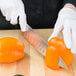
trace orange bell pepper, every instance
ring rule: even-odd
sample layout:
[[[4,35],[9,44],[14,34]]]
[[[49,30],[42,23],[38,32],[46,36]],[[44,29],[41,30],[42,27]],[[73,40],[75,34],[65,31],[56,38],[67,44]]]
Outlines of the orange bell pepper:
[[[9,63],[14,62],[24,57],[24,47],[25,47],[23,43],[15,38],[7,37],[3,38],[1,38],[0,41],[0,63]]]
[[[49,45],[46,51],[45,62],[47,66],[53,69],[59,69],[60,67],[58,64],[59,56],[62,58],[66,65],[67,66],[68,66],[72,63],[73,59],[73,54],[72,54],[70,49],[67,48],[65,44],[63,39],[59,39],[56,37],[55,37],[51,39],[50,40],[48,43]]]

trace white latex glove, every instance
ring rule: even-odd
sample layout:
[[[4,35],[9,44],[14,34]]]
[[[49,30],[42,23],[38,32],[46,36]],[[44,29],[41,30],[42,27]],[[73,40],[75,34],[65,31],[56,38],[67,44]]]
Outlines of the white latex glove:
[[[24,5],[22,1],[23,0],[0,0],[0,9],[3,15],[4,17],[5,15],[6,20],[9,21],[10,21],[10,23],[14,25],[18,23],[18,16],[19,18],[19,22],[21,29],[21,31],[24,31],[22,32],[26,31],[26,26],[27,24],[26,19],[26,15],[24,9]]]
[[[72,53],[76,53],[76,11],[69,8],[64,8],[62,9],[61,9],[58,15],[58,18],[56,23],[55,26],[54,30],[52,34],[49,38],[48,41],[53,37],[56,37],[61,30],[63,33],[64,41],[68,49],[69,48],[70,48],[72,52]]]

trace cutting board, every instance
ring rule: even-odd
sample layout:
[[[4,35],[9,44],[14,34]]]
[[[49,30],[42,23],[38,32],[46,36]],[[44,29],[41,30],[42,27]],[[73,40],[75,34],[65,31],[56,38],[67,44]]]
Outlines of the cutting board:
[[[63,69],[62,68],[58,70],[53,70],[47,67],[44,62],[44,57],[40,54],[29,44],[28,44],[26,40],[25,41],[21,35],[21,32],[18,30],[0,30],[0,38],[5,37],[13,37],[18,39],[22,41],[22,43],[23,41],[26,47],[25,48],[25,54],[24,58],[16,62],[8,64],[0,64],[0,76],[14,76],[16,74],[21,74],[25,76],[76,76],[76,57],[74,54],[74,59],[72,64],[69,66],[69,70]],[[36,29],[35,31],[42,37],[47,41],[48,37],[49,37],[53,30],[51,29]],[[62,37],[62,33],[60,33],[58,37],[61,38]]]

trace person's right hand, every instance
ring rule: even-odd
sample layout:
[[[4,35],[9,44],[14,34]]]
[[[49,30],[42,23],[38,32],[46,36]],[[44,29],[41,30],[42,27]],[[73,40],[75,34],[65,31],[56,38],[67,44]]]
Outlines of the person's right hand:
[[[67,47],[67,48],[71,49],[72,53],[76,53],[76,11],[70,8],[62,8],[59,13],[57,21],[55,25],[54,31],[50,37],[49,36],[48,42],[52,37],[56,37],[61,30],[63,33],[64,41]]]
[[[26,26],[27,24],[26,19],[26,15],[24,9],[24,5],[22,1],[23,0],[0,0],[0,9],[3,15],[4,17],[5,15],[6,20],[9,21],[10,21],[10,23],[14,25],[18,23],[18,16],[19,18],[19,22],[21,29],[21,31],[24,31],[22,32],[26,31]]]

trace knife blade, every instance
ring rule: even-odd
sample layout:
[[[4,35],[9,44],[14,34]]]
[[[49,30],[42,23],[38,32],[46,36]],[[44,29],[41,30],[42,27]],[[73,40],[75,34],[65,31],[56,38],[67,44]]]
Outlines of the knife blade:
[[[25,32],[22,32],[22,34],[25,40],[35,48],[38,52],[44,56],[46,55],[46,50],[48,46],[47,42],[36,33],[29,25],[27,25],[26,30]],[[65,64],[63,60],[59,57],[59,61],[58,65],[65,68],[68,68]]]
[[[28,24],[26,30],[28,31],[22,32],[22,34],[23,36],[26,41],[30,44],[39,52],[44,56],[46,55],[46,49],[48,46],[47,42],[43,39],[34,31],[33,30]]]
[[[62,68],[69,69],[61,57],[59,55],[59,58],[58,65],[62,67]]]

